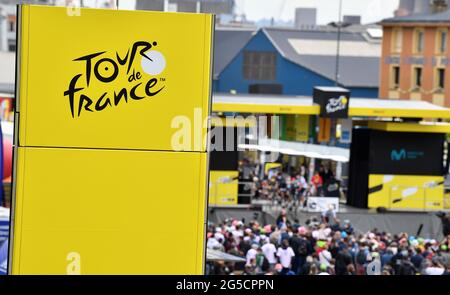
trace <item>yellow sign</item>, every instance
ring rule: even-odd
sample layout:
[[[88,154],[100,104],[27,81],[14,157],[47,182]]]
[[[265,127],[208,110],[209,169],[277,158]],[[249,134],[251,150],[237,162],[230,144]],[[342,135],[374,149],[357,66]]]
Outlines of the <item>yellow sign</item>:
[[[384,207],[389,209],[406,210],[442,210],[444,207],[444,177],[440,176],[424,176],[402,175],[381,175],[371,174],[369,177],[369,185],[368,208]]]
[[[10,272],[14,274],[198,274],[203,273],[207,175],[206,128],[203,124],[210,112],[212,34],[214,25],[213,15],[84,9],[75,15],[62,7],[21,5],[19,9],[18,38],[18,103],[17,112],[19,131],[16,137],[12,246]],[[179,152],[173,145],[172,138],[179,124],[190,123],[192,142],[190,152]],[[173,238],[183,243],[182,248]]]
[[[61,146],[83,148],[110,148],[171,150],[172,123],[175,117],[186,117],[194,123],[194,108],[202,109],[200,125],[209,114],[211,54],[211,39],[213,20],[211,15],[112,10],[82,9],[79,16],[67,14],[67,8],[23,5],[21,9],[20,34],[20,112],[23,119],[20,123],[20,144],[28,146]],[[206,141],[200,146],[192,145],[193,151],[206,151]],[[192,127],[192,137],[196,136]]]
[[[210,171],[209,192],[209,205],[238,205],[238,171]]]

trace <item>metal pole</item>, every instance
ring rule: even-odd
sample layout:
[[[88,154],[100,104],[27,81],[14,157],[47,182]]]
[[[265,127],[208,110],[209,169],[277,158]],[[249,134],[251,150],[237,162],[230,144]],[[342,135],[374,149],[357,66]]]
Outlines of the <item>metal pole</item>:
[[[338,86],[339,82],[339,74],[340,48],[341,30],[342,22],[341,24],[342,12],[342,0],[339,0],[339,13],[337,25],[337,49],[336,56],[335,75],[335,85]]]

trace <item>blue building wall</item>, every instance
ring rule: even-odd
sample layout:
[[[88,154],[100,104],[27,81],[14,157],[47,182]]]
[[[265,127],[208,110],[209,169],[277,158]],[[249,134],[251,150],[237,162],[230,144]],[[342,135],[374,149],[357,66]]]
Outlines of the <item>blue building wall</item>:
[[[320,75],[314,72],[285,59],[281,55],[272,44],[265,34],[260,30],[220,74],[217,80],[213,81],[213,92],[229,92],[233,89],[239,93],[248,93],[249,85],[254,84],[281,84],[283,87],[283,94],[288,95],[303,95],[312,96],[312,91],[314,86],[334,86],[334,81]],[[243,74],[243,59],[245,50],[250,51],[268,51],[276,53],[276,80],[245,80]],[[378,88],[359,88],[349,87],[352,93],[352,97],[357,97],[374,98],[378,97]]]

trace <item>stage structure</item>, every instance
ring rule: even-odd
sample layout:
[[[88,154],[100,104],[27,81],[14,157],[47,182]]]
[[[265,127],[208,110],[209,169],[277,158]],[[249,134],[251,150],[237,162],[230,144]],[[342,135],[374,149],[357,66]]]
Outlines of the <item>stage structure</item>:
[[[382,208],[394,210],[421,211],[444,210],[444,178],[448,170],[448,146],[446,139],[447,125],[419,123],[376,122],[372,121],[366,126],[357,126],[353,131],[350,164],[350,181],[348,199],[348,204],[360,208]]]
[[[14,189],[9,272],[15,274],[203,274],[208,169],[207,128],[201,125],[210,114],[211,85],[211,60],[214,20],[212,15],[90,9],[21,5],[18,11],[17,97],[14,160]],[[190,147],[180,149],[173,141],[174,135],[184,123],[192,123]],[[183,243],[174,242],[173,228],[177,229],[176,240]]]

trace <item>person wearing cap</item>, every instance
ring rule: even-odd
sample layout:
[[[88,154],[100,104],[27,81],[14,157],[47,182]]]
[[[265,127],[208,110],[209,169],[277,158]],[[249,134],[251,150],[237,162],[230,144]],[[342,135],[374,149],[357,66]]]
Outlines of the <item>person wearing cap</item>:
[[[221,242],[225,241],[225,237],[220,231],[216,231],[215,235],[214,233],[214,238],[218,241],[223,241]]]

